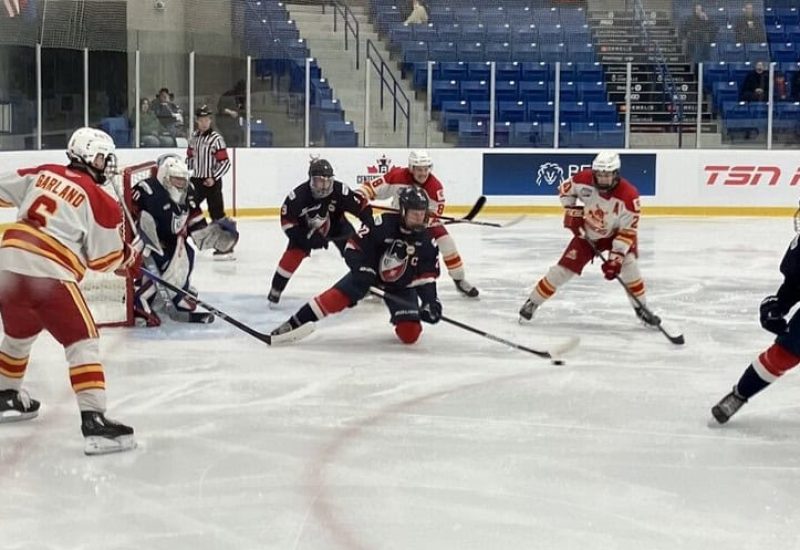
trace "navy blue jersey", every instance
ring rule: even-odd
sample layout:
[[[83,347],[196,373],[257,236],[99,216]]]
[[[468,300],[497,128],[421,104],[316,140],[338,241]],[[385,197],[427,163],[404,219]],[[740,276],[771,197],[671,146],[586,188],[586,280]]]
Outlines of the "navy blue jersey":
[[[133,190],[133,200],[139,212],[146,211],[152,216],[155,221],[160,245],[164,252],[164,258],[168,259],[173,257],[179,234],[185,239],[190,232],[204,227],[208,224],[196,203],[194,189],[191,183],[187,183],[188,187],[184,203],[179,205],[173,202],[168,192],[156,177],[151,177],[136,184]]]
[[[420,287],[434,282],[439,275],[439,266],[438,262],[439,250],[429,229],[416,233],[409,232],[402,225],[400,215],[395,213],[385,213],[378,217],[371,226],[363,225],[355,237],[348,242],[345,251],[345,259],[352,273],[368,272],[375,277],[377,284],[389,291],[398,290],[410,287]]]
[[[787,312],[800,300],[800,233],[791,242],[784,256],[780,265],[780,272],[784,275],[784,280],[777,293],[778,298],[780,303]]]
[[[328,238],[334,236],[330,229],[339,226],[344,217],[346,211],[366,221],[371,221],[371,209],[362,207],[362,203],[347,185],[335,179],[332,191],[328,196],[320,199],[313,197],[309,182],[305,182],[296,187],[286,198],[281,209],[281,226],[283,230],[291,240],[302,243],[310,239],[312,235]]]

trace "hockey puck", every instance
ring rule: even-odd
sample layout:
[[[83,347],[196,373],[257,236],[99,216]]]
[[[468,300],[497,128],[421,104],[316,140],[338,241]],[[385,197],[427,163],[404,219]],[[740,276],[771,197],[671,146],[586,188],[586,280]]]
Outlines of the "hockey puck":
[[[552,365],[560,366],[564,365],[564,361],[562,360],[554,359],[551,361]]]

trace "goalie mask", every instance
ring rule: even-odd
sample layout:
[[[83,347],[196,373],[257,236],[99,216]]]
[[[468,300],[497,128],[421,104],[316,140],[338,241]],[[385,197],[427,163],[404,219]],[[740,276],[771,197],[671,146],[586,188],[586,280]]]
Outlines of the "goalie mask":
[[[159,158],[158,163],[157,179],[167,191],[172,201],[181,206],[185,203],[188,187],[190,172],[181,158],[176,155],[166,155]]]
[[[413,186],[403,189],[399,195],[399,208],[403,226],[407,229],[413,232],[421,232],[428,226],[429,214],[429,201],[427,196],[423,190]]]
[[[84,170],[99,184],[105,183],[107,176],[111,176],[116,169],[115,145],[111,136],[101,130],[87,127],[76,129],[69,140],[66,153],[71,162],[72,166]]]
[[[309,168],[309,184],[311,189],[312,195],[315,199],[321,199],[330,195],[333,191],[334,173],[332,166],[327,160],[318,158],[311,161]]]
[[[616,186],[619,181],[619,172],[621,165],[620,157],[617,153],[610,151],[601,151],[595,158],[592,163],[592,171],[596,188],[602,192],[609,192]]]

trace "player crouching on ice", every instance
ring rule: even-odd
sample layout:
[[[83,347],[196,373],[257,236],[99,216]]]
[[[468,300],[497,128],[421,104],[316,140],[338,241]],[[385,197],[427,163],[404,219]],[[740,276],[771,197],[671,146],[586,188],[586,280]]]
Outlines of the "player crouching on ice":
[[[211,249],[224,253],[231,251],[237,242],[239,235],[234,222],[226,217],[208,224],[196,203],[193,186],[189,181],[190,172],[181,158],[176,155],[166,155],[159,158],[157,175],[137,183],[133,190],[133,199],[136,209],[138,232],[146,244],[144,263],[145,267],[172,284],[196,295],[196,291],[190,284],[194,263],[194,250],[187,241],[189,236],[200,250]],[[138,324],[157,327],[161,322],[156,310],[163,306],[170,318],[178,322],[213,323],[214,315],[206,312],[195,312],[196,303],[160,286],[142,273],[135,281],[135,294],[134,313]]]
[[[428,226],[429,202],[426,193],[417,187],[409,187],[402,190],[399,196],[399,213],[385,213],[375,219],[374,226],[363,226],[347,244],[344,256],[350,271],[331,288],[316,296],[301,308],[287,321],[273,331],[273,335],[285,334],[304,324],[315,321],[354,305],[368,294],[371,286],[378,286],[399,300],[395,301],[385,298],[397,336],[404,343],[411,344],[417,341],[422,331],[420,320],[434,325],[441,319],[442,307],[437,296],[436,278],[439,274],[438,257],[439,251]],[[412,308],[396,302],[421,304]]]
[[[593,161],[591,170],[582,170],[560,184],[559,192],[560,200],[565,209],[564,224],[574,235],[558,262],[540,279],[519,312],[520,320],[532,320],[536,310],[560,288],[576,275],[580,275],[585,265],[593,259],[597,251],[611,251],[601,267],[606,279],[610,281],[619,277],[633,296],[637,298],[642,305],[646,305],[645,288],[638,265],[637,233],[640,214],[639,194],[635,186],[619,176],[621,162],[618,153],[604,150],[598,154]],[[654,326],[660,324],[660,319],[647,310],[640,307],[628,296],[637,316],[645,325]],[[579,200],[584,204],[578,205]]]

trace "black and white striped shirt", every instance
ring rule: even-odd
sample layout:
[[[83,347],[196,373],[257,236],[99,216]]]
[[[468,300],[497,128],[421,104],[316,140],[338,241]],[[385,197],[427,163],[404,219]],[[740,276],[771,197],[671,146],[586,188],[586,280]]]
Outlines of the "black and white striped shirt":
[[[212,128],[204,132],[195,131],[189,141],[187,152],[187,165],[193,172],[193,177],[200,178],[209,178],[220,179],[231,167],[223,137]]]

